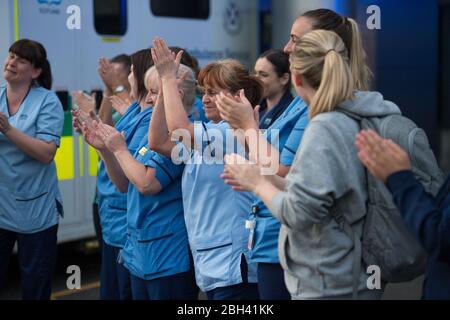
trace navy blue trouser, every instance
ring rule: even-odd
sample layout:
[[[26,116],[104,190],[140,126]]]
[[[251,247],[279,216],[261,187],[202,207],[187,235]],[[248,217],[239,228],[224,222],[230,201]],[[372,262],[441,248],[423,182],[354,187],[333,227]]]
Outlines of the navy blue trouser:
[[[212,290],[206,292],[208,300],[259,300],[258,287],[256,283],[248,283],[248,268],[246,260],[244,255],[242,255],[241,260],[241,266],[242,283],[234,285],[223,287],[219,287]]]
[[[195,277],[193,271],[189,271],[173,275],[150,280],[144,280],[131,274],[131,284],[133,299],[136,300],[197,300],[199,292],[195,281]]]
[[[108,245],[103,240],[101,260],[102,258],[100,277],[100,300],[132,300],[130,272],[124,266],[118,262],[118,258],[121,248]]]
[[[24,234],[0,229],[0,290],[4,289],[9,261],[14,245],[17,240],[18,258],[20,269],[22,292],[22,298],[25,300],[46,300],[50,299],[51,293],[51,282],[56,263],[57,251],[57,234],[58,224],[45,230],[36,233],[28,234]]]
[[[258,287],[259,295],[261,300],[291,300],[291,296],[289,292],[286,287],[284,277],[284,271],[279,263],[258,263],[258,269],[257,273],[258,279]]]

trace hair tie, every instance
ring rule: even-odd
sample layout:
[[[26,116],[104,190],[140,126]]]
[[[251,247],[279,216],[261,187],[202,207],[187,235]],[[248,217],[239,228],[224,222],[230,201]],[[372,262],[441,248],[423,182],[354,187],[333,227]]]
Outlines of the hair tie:
[[[337,51],[333,48],[331,49],[329,49],[325,54],[326,56],[329,52],[333,51]]]
[[[350,22],[348,18],[349,17],[343,17],[344,19],[344,24],[349,25],[349,21]]]

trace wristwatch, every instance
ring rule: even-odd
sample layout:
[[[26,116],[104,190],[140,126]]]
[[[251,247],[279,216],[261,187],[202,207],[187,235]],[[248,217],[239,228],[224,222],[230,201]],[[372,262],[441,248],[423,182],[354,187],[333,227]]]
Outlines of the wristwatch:
[[[124,91],[125,89],[126,88],[122,85],[120,85],[114,89],[113,94],[114,95],[116,95]]]

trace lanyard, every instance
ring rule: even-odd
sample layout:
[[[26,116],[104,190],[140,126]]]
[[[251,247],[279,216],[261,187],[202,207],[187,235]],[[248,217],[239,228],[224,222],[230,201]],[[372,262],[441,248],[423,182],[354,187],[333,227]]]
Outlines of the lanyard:
[[[251,215],[252,213],[252,219],[246,221],[245,225],[246,229],[249,229],[248,248],[250,250],[252,250],[254,243],[254,235],[256,224],[256,218],[259,211],[259,207],[256,205],[252,205],[252,210]]]

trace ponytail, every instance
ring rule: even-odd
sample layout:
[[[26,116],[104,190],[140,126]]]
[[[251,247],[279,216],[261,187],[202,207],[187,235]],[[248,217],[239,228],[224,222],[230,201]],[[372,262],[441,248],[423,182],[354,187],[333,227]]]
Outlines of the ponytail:
[[[355,81],[355,86],[360,90],[366,91],[370,89],[370,84],[372,77],[372,73],[369,68],[366,64],[366,54],[363,49],[362,42],[358,25],[354,19],[350,18],[346,18],[350,25],[352,37],[351,41],[350,56],[350,67],[352,71],[353,77]]]
[[[41,73],[39,77],[35,80],[39,86],[41,86],[48,90],[51,90],[52,84],[52,78],[51,67],[49,62],[46,58],[42,63],[42,65],[38,68],[41,68]]]
[[[321,113],[332,111],[337,104],[350,98],[353,90],[353,79],[348,64],[340,54],[334,49],[325,54],[321,79],[319,87],[310,104],[310,119]]]
[[[337,104],[351,98],[352,93],[355,88],[353,77],[349,65],[348,52],[341,38],[334,32],[322,30],[317,30],[308,33],[302,37],[296,46],[291,57],[291,64],[292,68],[303,76],[304,81],[316,91],[316,92],[309,106],[309,117],[312,118],[321,113],[332,111]]]

